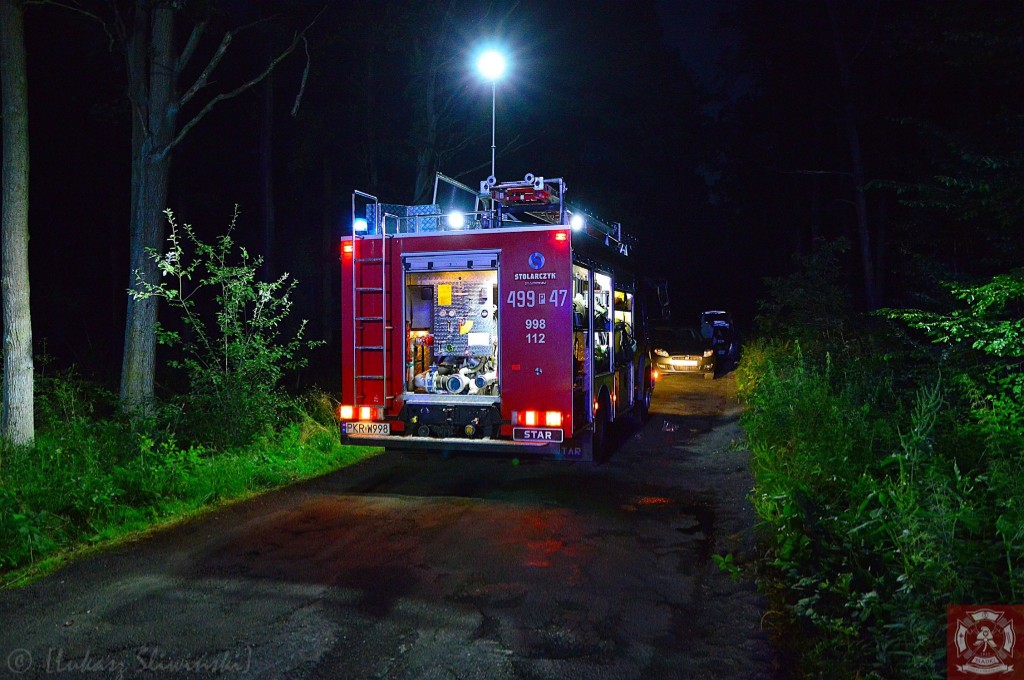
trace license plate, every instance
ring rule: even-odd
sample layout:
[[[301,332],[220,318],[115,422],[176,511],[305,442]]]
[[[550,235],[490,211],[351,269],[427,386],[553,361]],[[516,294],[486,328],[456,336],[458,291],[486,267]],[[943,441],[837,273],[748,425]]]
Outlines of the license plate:
[[[342,430],[344,434],[383,435],[390,435],[390,423],[386,422],[350,422],[342,423]]]
[[[670,365],[679,366],[686,366],[691,367],[698,366],[699,362],[696,360],[684,359],[686,360],[672,360]]]
[[[543,442],[563,442],[563,431],[560,429],[536,428],[527,428],[515,427],[513,430],[513,440],[518,441]]]

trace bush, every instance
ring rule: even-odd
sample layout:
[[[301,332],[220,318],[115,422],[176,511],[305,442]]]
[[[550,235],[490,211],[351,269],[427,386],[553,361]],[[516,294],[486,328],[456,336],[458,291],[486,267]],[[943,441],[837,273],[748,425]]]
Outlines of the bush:
[[[171,211],[165,211],[170,227],[167,253],[150,252],[165,280],[153,285],[140,279],[136,298],[159,297],[178,313],[188,335],[184,340],[179,332],[162,328],[157,336],[163,344],[180,346],[184,359],[168,362],[185,373],[189,386],[187,395],[172,401],[163,417],[185,440],[218,448],[249,441],[261,433],[275,429],[297,415],[298,407],[279,386],[283,373],[306,365],[299,352],[322,343],[304,340],[305,320],[292,332],[285,331],[292,306],[291,296],[296,283],[287,273],[269,282],[256,280],[263,258],[251,257],[245,248],[237,247],[231,235],[238,218],[237,206],[228,230],[211,245],[201,240],[189,224],[178,225]]]
[[[1017,601],[1024,562],[1024,483],[1020,482],[1021,449],[1004,448],[1006,424],[991,424],[1001,400],[984,398],[975,377],[948,365],[924,364],[918,354],[894,355],[885,363],[863,349],[880,345],[872,338],[859,338],[842,348],[843,370],[833,365],[830,354],[805,356],[800,343],[758,342],[747,347],[737,377],[749,406],[743,421],[750,440],[756,485],[752,498],[771,550],[763,566],[766,588],[789,618],[787,634],[804,642],[797,651],[801,674],[811,677],[874,677],[927,678],[939,675],[945,655],[945,606],[954,603]],[[906,375],[929,376],[922,387],[908,389]]]
[[[826,351],[845,344],[853,316],[853,304],[844,281],[845,272],[840,259],[849,249],[849,243],[843,239],[831,242],[818,242],[814,251],[810,255],[793,257],[798,270],[786,277],[765,279],[769,297],[761,303],[757,324],[763,334],[776,339],[802,342],[805,347]]]
[[[86,380],[73,369],[51,373],[48,360],[40,362],[36,394],[37,436],[34,448],[8,448],[0,452],[0,573],[15,570],[84,544],[116,538],[217,503],[330,471],[374,453],[374,449],[341,446],[331,398],[319,391],[298,400],[284,393],[279,384],[285,372],[305,364],[298,352],[315,344],[303,340],[304,322],[292,333],[285,332],[294,282],[286,274],[273,282],[256,281],[260,260],[235,247],[229,232],[213,245],[202,243],[188,225],[179,228],[170,212],[171,232],[168,254],[154,255],[167,282],[145,287],[140,296],[160,296],[181,315],[186,337],[165,329],[158,334],[163,342],[179,346],[183,357],[173,363],[188,379],[189,391],[160,406],[148,420],[118,413],[115,396]],[[191,260],[186,256],[185,245],[195,250]]]
[[[181,444],[173,434],[123,419],[98,419],[75,415],[65,420],[49,420],[38,431],[35,448],[5,450],[0,475],[0,573],[34,564],[64,549],[118,537],[213,504],[328,472],[375,453],[374,449],[341,446],[335,422],[325,422],[324,408],[330,409],[330,400],[321,393],[314,393],[298,402],[308,406],[298,410],[294,420],[276,431],[265,432],[247,445],[226,447],[218,452],[196,444]],[[61,385],[58,377],[51,384],[57,394],[74,393],[80,387],[92,391],[75,373],[75,377],[72,385]],[[44,394],[44,400],[54,398],[54,394]]]

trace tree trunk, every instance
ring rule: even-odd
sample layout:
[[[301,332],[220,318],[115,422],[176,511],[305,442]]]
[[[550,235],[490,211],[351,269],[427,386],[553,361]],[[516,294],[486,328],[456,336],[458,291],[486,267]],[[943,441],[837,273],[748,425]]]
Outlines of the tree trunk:
[[[3,333],[3,395],[2,438],[10,443],[21,447],[34,444],[34,391],[28,253],[29,157],[26,60],[23,25],[23,6],[21,0],[0,0],[0,77],[2,83],[3,142],[2,181],[2,299],[4,328]]]
[[[138,98],[133,101],[132,197],[133,201],[130,229],[130,289],[137,289],[139,280],[157,283],[157,268],[146,249],[159,249],[163,237],[171,154],[159,153],[173,140],[178,109],[175,94],[174,8],[167,4],[155,4],[151,10],[151,33],[147,34],[146,22],[140,24],[139,16],[148,17],[147,0],[137,0],[135,27],[129,48],[129,78],[142,78],[146,72],[145,64],[131,63],[137,59],[150,58],[148,81],[142,84],[133,79],[128,88]],[[120,394],[123,407],[130,412],[145,412],[151,407],[154,395],[157,301],[155,297],[137,301],[129,295]]]
[[[207,26],[206,19],[196,23],[188,40],[179,53],[175,45],[175,12],[181,10],[181,3],[164,0],[135,0],[133,24],[128,36],[127,52],[129,91],[132,107],[132,204],[130,230],[130,268],[129,289],[137,291],[140,281],[156,283],[158,269],[148,251],[162,249],[171,155],[174,148],[203,117],[220,102],[232,98],[262,82],[285,57],[303,40],[312,23],[295,35],[289,47],[277,55],[260,74],[232,90],[215,95],[179,130],[177,120],[180,108],[205,87],[236,33],[229,30],[195,81],[178,99],[178,78],[193,56]],[[121,407],[130,412],[148,413],[154,398],[157,298],[137,300],[130,294],[128,303],[121,382]]]
[[[379,189],[379,172],[377,135],[376,130],[375,93],[376,81],[375,64],[373,50],[375,43],[371,43],[366,56],[365,69],[365,83],[363,87],[363,108],[364,130],[363,157],[364,167],[369,184],[369,190],[376,195]]]
[[[437,91],[443,54],[448,41],[444,36],[434,42],[430,51],[428,64],[421,45],[414,51],[415,61],[420,62],[414,72],[418,72],[421,85],[416,91],[419,99],[417,107],[422,133],[416,151],[416,171],[413,195],[413,204],[426,203],[433,187],[434,175],[436,171],[439,142],[439,115],[437,101]]]
[[[340,243],[338,237],[335,218],[336,212],[333,208],[338,204],[334,197],[333,178],[328,159],[326,154],[323,158],[322,175],[323,184],[322,213],[322,246],[321,251],[324,255],[321,267],[321,315],[322,319],[321,336],[329,348],[333,342],[335,325],[339,322],[341,312],[333,293],[334,283],[340,271]]]
[[[273,74],[269,74],[266,80],[263,95],[261,122],[259,134],[259,184],[263,241],[263,263],[262,272],[266,281],[272,280],[274,270],[272,263],[275,233],[276,229],[273,187],[273,101],[274,94]]]
[[[855,211],[866,307],[871,311],[877,308],[876,282],[865,186],[866,182],[866,175],[852,91],[850,65],[842,39],[835,0],[825,0],[833,35],[833,42],[837,60],[844,108],[843,115],[843,126],[849,149],[853,178]]]

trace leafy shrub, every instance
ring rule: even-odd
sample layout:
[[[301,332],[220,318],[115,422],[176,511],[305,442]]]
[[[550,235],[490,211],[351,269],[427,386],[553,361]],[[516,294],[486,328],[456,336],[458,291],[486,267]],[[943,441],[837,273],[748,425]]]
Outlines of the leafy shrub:
[[[165,280],[155,285],[141,280],[136,298],[160,297],[179,314],[188,336],[162,327],[158,336],[163,344],[180,346],[184,358],[168,363],[184,371],[190,385],[186,396],[171,404],[164,416],[174,430],[188,440],[220,448],[246,441],[280,425],[296,414],[296,406],[278,384],[285,372],[306,365],[299,352],[322,343],[304,340],[305,320],[292,332],[286,332],[295,282],[287,273],[270,282],[256,280],[263,258],[250,256],[245,248],[237,247],[231,235],[238,218],[237,206],[228,231],[210,244],[201,240],[189,224],[178,225],[171,211],[165,211],[170,225],[167,253],[150,252]]]
[[[1020,482],[1021,448],[1006,448],[1007,426],[995,433],[989,419],[1005,401],[981,389],[976,375],[935,357],[929,368],[918,354],[895,355],[884,362],[864,349],[880,345],[872,338],[847,338],[841,371],[827,353],[807,357],[800,343],[760,342],[748,346],[737,377],[749,407],[743,419],[750,440],[756,484],[752,498],[771,550],[762,571],[770,579],[766,587],[790,618],[790,633],[805,642],[799,650],[801,674],[811,677],[874,677],[929,678],[939,673],[944,659],[945,606],[952,603],[1016,601],[1020,593],[1024,547],[1024,483]],[[922,387],[908,387],[928,375]]]
[[[172,434],[123,419],[99,420],[77,415],[68,421],[51,421],[38,431],[35,448],[5,450],[0,476],[0,573],[35,563],[60,550],[86,543],[115,538],[226,499],[232,499],[330,471],[374,453],[374,449],[341,446],[336,425],[325,421],[324,411],[332,408],[328,396],[315,392],[298,402],[305,405],[295,420],[276,431],[265,432],[247,445],[227,447],[214,455],[210,449],[194,444],[183,444]],[[93,389],[82,383],[86,393]]]
[[[844,280],[845,272],[840,259],[849,249],[849,243],[843,239],[827,243],[816,243],[816,249],[809,255],[796,255],[794,259],[798,270],[786,277],[765,279],[769,297],[760,303],[760,314],[756,320],[763,335],[781,340],[800,341],[807,347],[832,349],[843,344],[848,333],[853,315],[853,305]]]
[[[164,329],[158,334],[163,342],[178,345],[183,357],[173,363],[188,378],[189,392],[169,400],[148,419],[120,415],[113,395],[86,380],[74,369],[52,373],[46,360],[37,374],[36,413],[39,426],[34,448],[0,449],[0,574],[38,563],[49,555],[90,542],[116,538],[227,499],[232,499],[333,470],[376,452],[372,449],[340,446],[332,399],[320,391],[294,400],[278,384],[286,371],[305,365],[299,351],[316,344],[303,340],[304,322],[292,333],[285,332],[294,284],[287,275],[269,283],[255,280],[261,261],[236,248],[229,231],[212,245],[201,242],[187,224],[179,228],[170,212],[171,232],[168,254],[152,254],[167,282],[145,287],[140,297],[159,296],[181,315],[184,333]],[[195,252],[189,260],[186,245]]]
[[[74,367],[57,371],[51,369],[52,359],[45,354],[36,358],[35,387],[35,415],[38,425],[43,428],[69,424],[81,420],[115,413],[116,396],[95,382],[87,380]]]

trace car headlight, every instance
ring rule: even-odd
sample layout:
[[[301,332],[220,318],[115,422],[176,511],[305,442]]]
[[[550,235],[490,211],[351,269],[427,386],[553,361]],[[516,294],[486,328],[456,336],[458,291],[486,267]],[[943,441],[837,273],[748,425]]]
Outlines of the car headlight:
[[[703,355],[705,358],[710,357],[714,355],[714,350],[712,349],[708,349],[703,352]]]
[[[668,357],[670,356],[668,352],[663,349],[657,348],[653,350],[655,355],[663,357]]]

